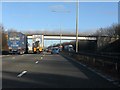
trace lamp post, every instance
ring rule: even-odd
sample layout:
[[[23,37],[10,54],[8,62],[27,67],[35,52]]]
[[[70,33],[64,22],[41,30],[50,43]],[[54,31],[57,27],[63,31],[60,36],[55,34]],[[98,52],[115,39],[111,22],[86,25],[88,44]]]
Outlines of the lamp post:
[[[76,5],[76,53],[78,53],[78,8],[79,2],[77,0]]]
[[[61,40],[62,36],[61,29],[61,24],[60,27],[60,49],[61,47]],[[52,12],[55,12],[53,13],[58,12],[60,12],[56,10],[52,10]],[[64,13],[69,13],[71,11],[64,11]]]
[[[60,49],[61,47],[61,39],[62,35],[61,30],[61,25],[60,28]]]
[[[61,46],[61,35],[62,37],[61,30],[61,24],[60,27],[60,48]],[[52,10],[53,13],[54,11],[54,13],[58,11],[54,10]]]

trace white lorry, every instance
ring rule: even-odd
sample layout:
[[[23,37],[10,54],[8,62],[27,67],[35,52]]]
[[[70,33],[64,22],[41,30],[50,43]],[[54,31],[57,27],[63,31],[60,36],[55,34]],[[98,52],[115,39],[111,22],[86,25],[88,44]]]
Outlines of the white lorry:
[[[66,51],[73,52],[74,50],[73,45],[65,45],[64,48]]]

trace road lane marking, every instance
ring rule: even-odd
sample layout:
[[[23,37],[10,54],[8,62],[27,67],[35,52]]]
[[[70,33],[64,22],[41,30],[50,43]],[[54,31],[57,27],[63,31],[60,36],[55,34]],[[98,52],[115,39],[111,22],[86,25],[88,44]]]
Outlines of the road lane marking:
[[[43,59],[43,57],[40,58]]]
[[[37,64],[38,62],[39,61],[34,62]]]
[[[24,71],[17,76],[17,77],[21,77],[26,73],[28,72],[26,71]]]
[[[15,57],[12,57],[12,59],[15,59]]]

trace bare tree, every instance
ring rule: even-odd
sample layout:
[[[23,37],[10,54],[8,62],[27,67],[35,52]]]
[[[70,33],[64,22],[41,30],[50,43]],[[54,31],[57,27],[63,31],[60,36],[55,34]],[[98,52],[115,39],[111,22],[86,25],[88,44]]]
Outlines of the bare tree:
[[[120,24],[114,26],[115,32],[116,35],[120,36]]]
[[[94,34],[94,35],[99,36],[106,36],[113,37],[119,35],[120,37],[120,25],[114,24],[113,25],[109,27],[103,28],[98,29]]]
[[[2,49],[2,28],[3,28],[1,24],[0,25],[0,52]]]
[[[2,25],[0,25],[0,46],[2,50],[7,50],[8,49],[7,42],[7,34],[5,32],[4,26]]]
[[[12,28],[10,29],[8,29],[7,32],[16,32],[17,30]]]

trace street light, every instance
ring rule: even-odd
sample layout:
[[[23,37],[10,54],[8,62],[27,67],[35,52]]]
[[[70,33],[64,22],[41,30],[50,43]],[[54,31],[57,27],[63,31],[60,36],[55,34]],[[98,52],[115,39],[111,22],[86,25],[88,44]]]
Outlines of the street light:
[[[60,49],[61,47],[61,39],[62,35],[61,30],[61,25],[60,28]]]
[[[61,24],[60,27],[60,48],[61,46],[61,35],[62,37],[61,30]],[[57,11],[56,10],[52,10],[52,12],[56,13]]]
[[[76,53],[78,53],[78,10],[79,2],[77,0],[76,5]]]
[[[61,39],[62,35],[61,30],[61,24],[60,27],[60,49],[61,47]],[[62,13],[70,13],[70,11],[64,10],[66,11],[62,11]],[[55,13],[59,12],[60,11],[54,10],[51,11]]]

